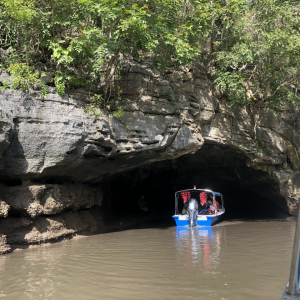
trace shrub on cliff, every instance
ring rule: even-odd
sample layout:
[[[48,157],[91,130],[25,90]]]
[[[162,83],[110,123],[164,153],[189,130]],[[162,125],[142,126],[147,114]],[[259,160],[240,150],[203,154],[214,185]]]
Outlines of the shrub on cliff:
[[[299,99],[298,92],[300,36],[299,1],[285,0],[141,0],[134,1],[120,0],[3,0],[0,3],[0,48],[10,49],[2,63],[3,68],[18,63],[34,66],[38,62],[51,62],[51,68],[59,73],[60,83],[72,88],[80,86],[102,87],[102,93],[105,95],[119,65],[120,53],[134,56],[151,57],[157,68],[163,71],[200,60],[205,63],[207,71],[224,92],[227,92],[233,104],[244,104],[250,101],[259,101],[276,108],[285,99],[294,101]]]

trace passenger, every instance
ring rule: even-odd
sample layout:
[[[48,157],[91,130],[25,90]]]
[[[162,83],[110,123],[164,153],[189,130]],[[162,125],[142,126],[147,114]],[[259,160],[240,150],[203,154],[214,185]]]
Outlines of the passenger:
[[[187,201],[188,200],[191,198],[191,194],[190,191],[182,191],[181,194],[182,200],[183,198],[183,200],[184,205]]]
[[[188,214],[187,209],[187,203],[185,203],[183,208],[182,213],[183,215]]]
[[[207,203],[208,214],[215,214],[215,210],[216,210],[214,205],[213,204],[213,197],[214,196],[210,195],[208,200]]]
[[[220,203],[219,205],[218,201],[215,201],[216,210],[219,211],[220,207]]]
[[[210,195],[210,200],[211,204],[213,213],[216,213],[219,209],[219,204],[216,200],[214,201],[213,195]]]
[[[200,192],[200,202],[201,206],[205,206],[205,205],[207,201],[207,193],[206,192],[202,192],[201,194]]]
[[[190,191],[182,191],[181,194],[181,198],[182,196],[184,206],[182,212],[182,214],[187,214],[187,201],[190,199],[191,195]]]
[[[144,211],[146,211],[144,212],[148,211],[148,204],[145,198],[143,197],[145,196],[142,196],[139,201],[139,208]]]
[[[208,210],[207,214],[210,214],[208,215],[212,214],[212,208],[211,210],[212,202],[210,199],[207,201],[207,210]]]

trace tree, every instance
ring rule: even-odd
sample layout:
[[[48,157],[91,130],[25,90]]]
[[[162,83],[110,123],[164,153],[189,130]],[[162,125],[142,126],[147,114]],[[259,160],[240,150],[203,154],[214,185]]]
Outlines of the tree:
[[[257,0],[249,4],[244,1],[230,1],[231,7],[221,5],[215,9],[215,23],[217,28],[214,43],[214,50],[211,55],[216,58],[212,71],[215,79],[215,83],[228,92],[232,104],[238,103],[242,104],[252,101],[259,102],[268,107],[277,108],[286,100],[299,102],[298,88],[300,53],[300,5],[298,1],[266,0]]]
[[[258,102],[263,106],[278,107],[285,100],[298,101],[299,56],[300,44],[299,14],[300,6],[299,1],[285,0],[141,0],[134,1],[120,0],[3,0],[0,4],[0,47],[12,50],[4,63],[7,68],[10,64],[25,63],[29,66],[39,61],[51,61],[56,72],[56,82],[67,84],[70,88],[83,85],[96,86],[102,81],[104,96],[120,62],[120,54],[131,54],[132,56],[151,57],[157,68],[163,71],[200,61],[205,63],[207,71],[215,82],[229,98],[232,104],[245,104],[251,102]]]

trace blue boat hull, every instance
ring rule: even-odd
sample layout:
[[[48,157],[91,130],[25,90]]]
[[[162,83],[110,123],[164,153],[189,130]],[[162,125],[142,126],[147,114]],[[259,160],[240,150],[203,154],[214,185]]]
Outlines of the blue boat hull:
[[[223,213],[219,213],[221,214],[213,215],[198,215],[197,218],[197,226],[212,226],[219,222]],[[175,221],[177,226],[189,226],[188,221],[188,216],[186,215],[174,215],[173,217]]]

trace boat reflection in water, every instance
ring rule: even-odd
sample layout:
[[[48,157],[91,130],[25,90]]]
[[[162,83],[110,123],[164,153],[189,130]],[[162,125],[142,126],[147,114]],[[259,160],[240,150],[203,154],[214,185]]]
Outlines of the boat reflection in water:
[[[223,238],[224,232],[223,227],[196,227],[192,228],[186,227],[176,227],[176,247],[178,251],[178,259],[185,260],[185,264],[188,268],[192,266],[200,266],[203,270],[204,273],[216,274],[219,273],[218,268],[220,261],[221,243]]]

